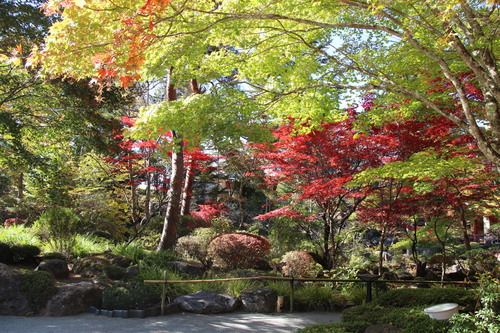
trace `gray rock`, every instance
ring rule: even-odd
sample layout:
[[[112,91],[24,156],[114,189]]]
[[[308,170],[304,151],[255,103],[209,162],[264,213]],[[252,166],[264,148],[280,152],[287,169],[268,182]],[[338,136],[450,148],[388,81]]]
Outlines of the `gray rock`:
[[[222,313],[234,311],[238,306],[240,304],[239,299],[228,295],[219,294],[212,291],[203,291],[203,290],[196,293],[178,297],[173,302],[173,304],[178,304],[183,311],[207,314]]]
[[[185,274],[192,276],[200,276],[204,274],[206,270],[206,267],[202,264],[198,262],[190,261],[170,261],[172,262],[168,262],[168,265],[180,273]]]
[[[99,308],[101,304],[103,290],[96,285],[89,282],[80,282],[78,283],[70,284],[63,286],[57,288],[58,290],[48,303],[45,315],[58,317],[63,316],[75,315],[81,313],[86,312],[90,306],[93,306]]]
[[[47,271],[53,274],[55,278],[62,279],[66,279],[70,276],[69,275],[70,272],[66,261],[61,259],[48,259],[50,260],[45,260],[41,262],[35,270]]]
[[[136,278],[139,274],[140,271],[140,267],[138,265],[134,265],[127,268],[126,269],[125,273],[124,280],[132,280]]]
[[[21,273],[12,269],[6,265],[0,263],[0,315],[25,315],[33,311],[30,306],[28,299],[22,294],[21,287]]]
[[[243,306],[243,310],[248,312],[267,313],[271,313],[276,311],[277,295],[276,291],[272,289],[260,289],[256,290],[252,290],[244,292],[240,295],[240,298]]]

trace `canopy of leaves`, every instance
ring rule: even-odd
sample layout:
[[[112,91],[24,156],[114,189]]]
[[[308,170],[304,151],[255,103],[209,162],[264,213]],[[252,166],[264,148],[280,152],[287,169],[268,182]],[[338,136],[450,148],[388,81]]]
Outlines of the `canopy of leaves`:
[[[83,77],[93,73],[104,79],[119,77],[125,85],[141,77],[163,77],[171,66],[183,73],[179,77],[197,77],[206,80],[229,75],[246,88],[246,92],[276,116],[289,116],[329,121],[336,120],[339,96],[352,97],[353,91],[372,90],[385,98],[387,106],[404,96],[412,100],[398,113],[427,115],[429,111],[436,112],[453,121],[456,127],[468,132],[475,138],[482,153],[491,161],[500,165],[498,146],[500,135],[500,77],[495,59],[499,58],[497,2],[448,0],[436,2],[408,1],[263,1],[157,1],[129,0],[109,1],[87,0],[74,1],[52,0],[46,7],[50,13],[64,7],[63,20],[53,26],[42,56],[49,73]],[[452,94],[428,93],[431,80],[444,80],[451,85]],[[393,113],[384,108],[372,108],[370,119],[377,120]],[[475,83],[484,99],[479,100],[467,92],[468,82]],[[441,100],[453,98],[460,108],[451,112]],[[469,72],[473,74],[466,82],[460,79]]]

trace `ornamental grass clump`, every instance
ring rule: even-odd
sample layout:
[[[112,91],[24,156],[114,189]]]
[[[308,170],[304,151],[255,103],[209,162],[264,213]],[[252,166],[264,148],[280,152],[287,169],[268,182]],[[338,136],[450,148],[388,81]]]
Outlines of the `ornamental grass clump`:
[[[271,246],[270,242],[264,237],[254,234],[243,232],[236,232],[234,233],[226,233],[216,236],[210,243],[207,250],[208,255],[212,260],[215,265],[228,270],[235,269],[243,269],[254,268],[258,266],[270,252]]]
[[[312,256],[308,253],[304,251],[290,251],[285,254],[282,259],[283,266],[282,271],[285,276],[290,276],[298,278],[312,278],[317,277],[322,270],[322,266],[316,262]]]

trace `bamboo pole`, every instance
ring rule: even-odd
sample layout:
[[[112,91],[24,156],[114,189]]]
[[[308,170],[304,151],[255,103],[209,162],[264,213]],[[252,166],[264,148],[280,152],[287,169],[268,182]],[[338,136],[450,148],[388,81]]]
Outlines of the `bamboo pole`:
[[[167,279],[167,272],[165,269],[164,274],[163,287],[162,291],[161,302],[161,315],[163,316],[165,313],[165,303],[166,295]]]

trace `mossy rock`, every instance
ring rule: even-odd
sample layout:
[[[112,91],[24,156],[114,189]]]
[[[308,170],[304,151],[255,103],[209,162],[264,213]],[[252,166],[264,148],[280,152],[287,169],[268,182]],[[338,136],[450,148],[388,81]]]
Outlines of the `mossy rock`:
[[[95,254],[88,257],[83,258],[79,259],[74,263],[73,268],[73,273],[79,274],[83,277],[96,277],[105,274],[106,267],[113,265],[118,267],[127,268],[132,263],[131,259],[125,256],[121,255],[117,255],[109,253],[105,253],[101,254]]]
[[[106,275],[109,279],[116,280],[120,280],[124,278],[126,274],[126,268],[115,265],[109,265],[104,267],[104,271]]]
[[[56,293],[55,280],[54,276],[50,273],[45,271],[30,271],[24,273],[21,277],[21,287],[22,293],[26,296],[35,312],[39,312],[46,304],[52,296]]]

